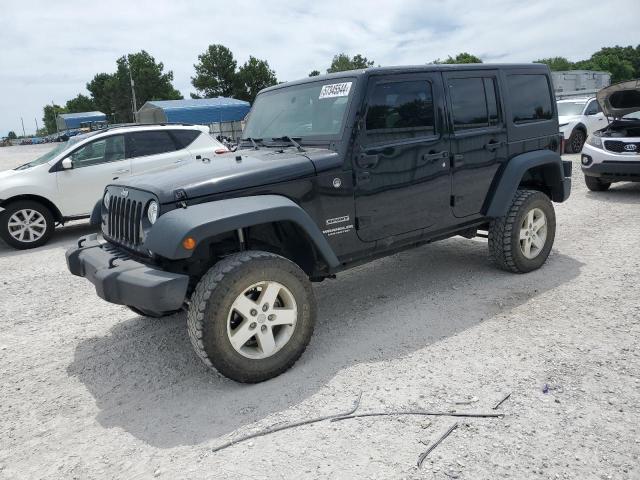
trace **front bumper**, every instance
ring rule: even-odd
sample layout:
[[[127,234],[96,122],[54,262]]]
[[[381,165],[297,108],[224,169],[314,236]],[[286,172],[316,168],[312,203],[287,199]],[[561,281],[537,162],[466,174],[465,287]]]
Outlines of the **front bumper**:
[[[78,239],[77,245],[67,250],[66,259],[69,271],[74,275],[84,277],[94,284],[98,296],[111,303],[130,306],[155,314],[162,314],[179,310],[185,302],[189,280],[189,276],[163,271],[121,255],[116,255],[105,248],[107,244],[101,240],[96,233]]]
[[[581,155],[582,171],[586,176],[598,177],[604,180],[617,181],[640,181],[640,154],[620,154],[593,147],[585,143]]]

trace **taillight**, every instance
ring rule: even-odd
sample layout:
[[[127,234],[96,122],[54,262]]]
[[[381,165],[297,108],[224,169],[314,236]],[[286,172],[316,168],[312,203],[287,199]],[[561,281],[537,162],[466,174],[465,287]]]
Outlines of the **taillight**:
[[[225,148],[219,148],[215,150],[215,154],[223,154],[228,152],[229,151]]]

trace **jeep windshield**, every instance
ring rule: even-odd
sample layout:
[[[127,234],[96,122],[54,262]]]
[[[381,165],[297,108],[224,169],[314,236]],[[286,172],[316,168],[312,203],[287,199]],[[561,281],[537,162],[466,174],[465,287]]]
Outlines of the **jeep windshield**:
[[[349,99],[354,89],[355,78],[342,78],[307,83],[283,87],[260,94],[256,99],[242,137],[270,141],[287,137],[303,140],[311,138],[326,139],[338,138],[343,126]]]

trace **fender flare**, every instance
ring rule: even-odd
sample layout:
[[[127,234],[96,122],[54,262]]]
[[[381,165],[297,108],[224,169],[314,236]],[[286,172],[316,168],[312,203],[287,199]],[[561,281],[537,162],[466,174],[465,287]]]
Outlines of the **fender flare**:
[[[185,237],[193,237],[198,242],[216,235],[255,225],[280,221],[289,221],[295,223],[306,233],[317,249],[321,256],[331,268],[337,267],[340,263],[332,248],[316,224],[302,208],[290,199],[279,195],[259,195],[226,199],[190,206],[185,209],[179,208],[160,216],[149,232],[144,243],[145,248],[168,259],[187,259],[194,253],[181,245]]]
[[[549,166],[551,175],[549,186],[551,190],[552,201],[562,202],[568,198],[570,189],[570,178],[565,179],[565,169],[562,159],[557,153],[550,150],[537,150],[518,155],[509,160],[502,172],[495,187],[486,212],[486,217],[500,217],[506,215],[513,198],[525,173],[532,168],[543,166]],[[571,165],[568,165],[570,175]]]

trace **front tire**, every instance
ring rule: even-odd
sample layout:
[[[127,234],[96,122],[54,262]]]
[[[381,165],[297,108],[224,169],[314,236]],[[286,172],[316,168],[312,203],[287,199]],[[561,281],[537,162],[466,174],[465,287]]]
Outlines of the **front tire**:
[[[567,145],[567,153],[578,153],[581,151],[584,144],[586,140],[586,133],[582,130],[578,129],[574,129],[568,140]]]
[[[0,215],[0,237],[9,245],[17,249],[29,249],[38,247],[43,245],[49,241],[53,234],[55,229],[55,221],[52,213],[50,209],[44,205],[36,201],[28,200],[20,200],[9,204],[6,208]]]
[[[586,185],[589,190],[598,192],[605,191],[609,189],[612,183],[603,181],[599,178],[585,175],[585,181]]]
[[[490,225],[488,241],[491,261],[500,269],[516,273],[525,273],[540,268],[546,260],[554,243],[556,225],[554,208],[549,198],[543,193],[531,190],[518,190],[514,198],[506,216],[492,220]]]
[[[316,315],[316,305],[310,281],[304,272],[294,263],[280,256],[268,252],[256,251],[247,251],[231,255],[217,263],[202,277],[192,296],[187,318],[188,331],[191,342],[197,354],[206,365],[214,368],[223,375],[238,382],[249,383],[261,382],[277,376],[291,367],[303,353],[312,336]]]

